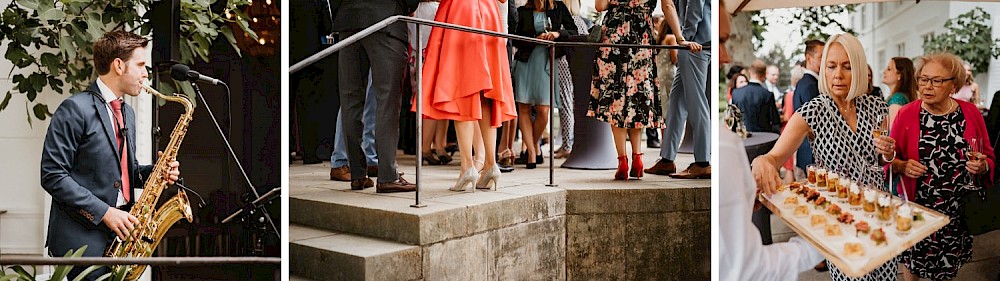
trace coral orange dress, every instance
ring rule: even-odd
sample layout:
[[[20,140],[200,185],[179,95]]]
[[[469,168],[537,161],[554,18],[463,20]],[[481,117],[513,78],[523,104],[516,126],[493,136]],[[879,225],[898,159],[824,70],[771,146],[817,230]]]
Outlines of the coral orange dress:
[[[487,102],[492,104],[493,110],[484,114],[490,114],[492,127],[499,127],[502,122],[510,120],[516,117],[506,39],[434,27],[431,32],[427,47],[426,61],[422,68],[423,90],[423,114],[425,118],[441,120],[473,121],[482,119],[484,112],[481,104]],[[500,32],[504,30],[496,0],[442,0],[435,18],[436,21]]]

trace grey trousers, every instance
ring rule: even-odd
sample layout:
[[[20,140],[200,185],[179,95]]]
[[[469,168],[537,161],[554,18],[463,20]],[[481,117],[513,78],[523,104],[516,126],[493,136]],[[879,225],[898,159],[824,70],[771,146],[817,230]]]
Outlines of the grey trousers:
[[[709,162],[711,157],[711,125],[709,108],[711,103],[706,98],[708,71],[710,64],[710,53],[705,51],[693,53],[682,49],[678,54],[677,72],[671,87],[666,114],[666,126],[660,156],[665,159],[674,160],[676,156],[685,126],[685,122],[689,122],[692,128],[694,144],[695,162]]]
[[[383,32],[377,32],[341,50],[339,58],[339,70],[342,122],[344,137],[352,179],[361,179],[366,177],[366,160],[361,147],[363,127],[362,118],[366,96],[369,70],[372,74],[372,88],[377,105],[375,138],[376,150],[379,166],[378,183],[393,182],[398,179],[396,162],[399,134],[399,120],[403,78],[406,65],[406,43]],[[341,33],[343,38],[351,36],[354,32]]]

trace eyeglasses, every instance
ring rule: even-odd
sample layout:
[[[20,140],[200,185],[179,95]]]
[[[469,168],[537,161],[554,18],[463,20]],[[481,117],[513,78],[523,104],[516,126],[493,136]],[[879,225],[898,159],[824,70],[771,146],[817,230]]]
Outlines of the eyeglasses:
[[[954,77],[950,78],[934,78],[934,79],[927,77],[918,77],[917,80],[917,84],[920,86],[924,86],[928,84],[929,82],[933,87],[938,87],[942,86],[944,82],[949,81],[955,80],[955,78]]]

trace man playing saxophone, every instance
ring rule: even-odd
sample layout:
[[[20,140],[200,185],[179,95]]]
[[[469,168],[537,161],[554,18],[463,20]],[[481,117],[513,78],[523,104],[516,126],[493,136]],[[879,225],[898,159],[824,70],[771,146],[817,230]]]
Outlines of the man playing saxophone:
[[[40,165],[41,185],[52,197],[46,244],[51,256],[62,256],[67,252],[88,245],[83,256],[102,257],[105,249],[116,236],[124,240],[139,220],[128,213],[128,209],[138,197],[131,191],[142,186],[152,171],[153,165],[139,165],[135,155],[135,112],[121,100],[124,95],[137,96],[142,90],[142,84],[148,76],[146,67],[148,59],[147,39],[126,31],[112,31],[105,34],[93,44],[94,68],[99,76],[85,91],[75,94],[63,101],[53,115],[46,133]],[[179,178],[179,162],[173,160],[169,165],[170,169],[166,181],[172,183]],[[69,273],[70,280],[80,274],[87,266],[77,266]],[[87,279],[93,279],[108,272],[105,268],[89,274]]]

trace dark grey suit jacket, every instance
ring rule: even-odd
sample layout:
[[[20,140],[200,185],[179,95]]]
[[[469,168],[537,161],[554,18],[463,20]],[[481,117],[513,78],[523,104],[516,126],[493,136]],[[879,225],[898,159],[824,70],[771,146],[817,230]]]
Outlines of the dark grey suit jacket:
[[[46,244],[52,254],[59,256],[89,244],[84,256],[102,256],[105,249],[114,236],[113,232],[101,222],[110,205],[115,206],[121,182],[118,146],[108,112],[95,81],[84,92],[75,94],[63,101],[53,115],[45,137],[40,165],[41,185],[52,196],[52,200]],[[141,188],[152,169],[151,165],[140,166],[135,157],[135,115],[129,104],[123,104],[123,113],[127,129],[129,174],[132,188]]]
[[[418,0],[330,0],[330,7],[333,17],[333,31],[338,32],[355,32],[371,26],[380,21],[392,16],[401,15],[409,16],[415,11],[418,5]],[[407,28],[404,22],[397,22],[381,30],[398,39],[407,42]]]

